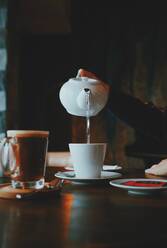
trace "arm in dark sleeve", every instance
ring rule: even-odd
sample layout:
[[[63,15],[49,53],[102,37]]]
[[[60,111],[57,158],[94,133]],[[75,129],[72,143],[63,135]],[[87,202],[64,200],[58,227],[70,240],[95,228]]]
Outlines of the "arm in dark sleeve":
[[[167,142],[167,111],[163,111],[155,107],[154,105],[141,102],[140,100],[132,96],[113,90],[111,90],[107,106],[112,112],[115,115],[120,119],[128,124],[138,131],[149,136],[157,141],[163,141]]]

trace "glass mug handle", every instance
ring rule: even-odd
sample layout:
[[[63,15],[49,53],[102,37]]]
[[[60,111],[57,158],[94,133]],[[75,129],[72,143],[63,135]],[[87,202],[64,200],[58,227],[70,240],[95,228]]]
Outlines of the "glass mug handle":
[[[13,155],[13,151],[12,144],[17,144],[17,141],[15,137],[11,138],[3,138],[0,142],[0,177],[7,176],[9,176],[13,168],[16,164],[15,157]]]

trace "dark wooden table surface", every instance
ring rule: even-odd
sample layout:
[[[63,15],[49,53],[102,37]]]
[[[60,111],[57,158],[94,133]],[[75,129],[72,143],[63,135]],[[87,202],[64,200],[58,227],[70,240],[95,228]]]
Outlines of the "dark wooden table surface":
[[[58,248],[65,247],[69,248],[73,247],[80,248],[105,248],[112,247],[110,248],[127,247],[125,248],[138,247],[142,248],[149,247],[166,247],[167,243],[167,194],[148,196],[135,196],[129,195],[125,190],[114,188],[108,184],[98,185],[83,185],[67,183],[63,187],[61,193],[52,197],[38,200],[0,200],[0,247],[4,248],[13,247],[11,248],[30,247],[54,247]],[[124,172],[124,177],[144,177],[144,173],[139,171]],[[54,172],[53,169],[48,173],[53,177]]]

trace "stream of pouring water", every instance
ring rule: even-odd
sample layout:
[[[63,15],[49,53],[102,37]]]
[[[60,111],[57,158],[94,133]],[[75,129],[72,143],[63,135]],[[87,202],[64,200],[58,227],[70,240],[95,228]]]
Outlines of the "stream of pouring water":
[[[87,111],[86,112],[86,137],[87,143],[90,143],[90,90],[86,88],[85,90],[86,94]]]

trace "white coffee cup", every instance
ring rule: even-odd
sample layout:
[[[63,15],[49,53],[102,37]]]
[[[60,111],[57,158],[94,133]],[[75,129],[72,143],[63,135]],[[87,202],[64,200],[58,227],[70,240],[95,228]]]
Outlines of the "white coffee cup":
[[[76,177],[81,178],[100,178],[103,164],[105,156],[106,150],[106,143],[70,143],[69,146],[71,157],[71,158],[76,176]]]

